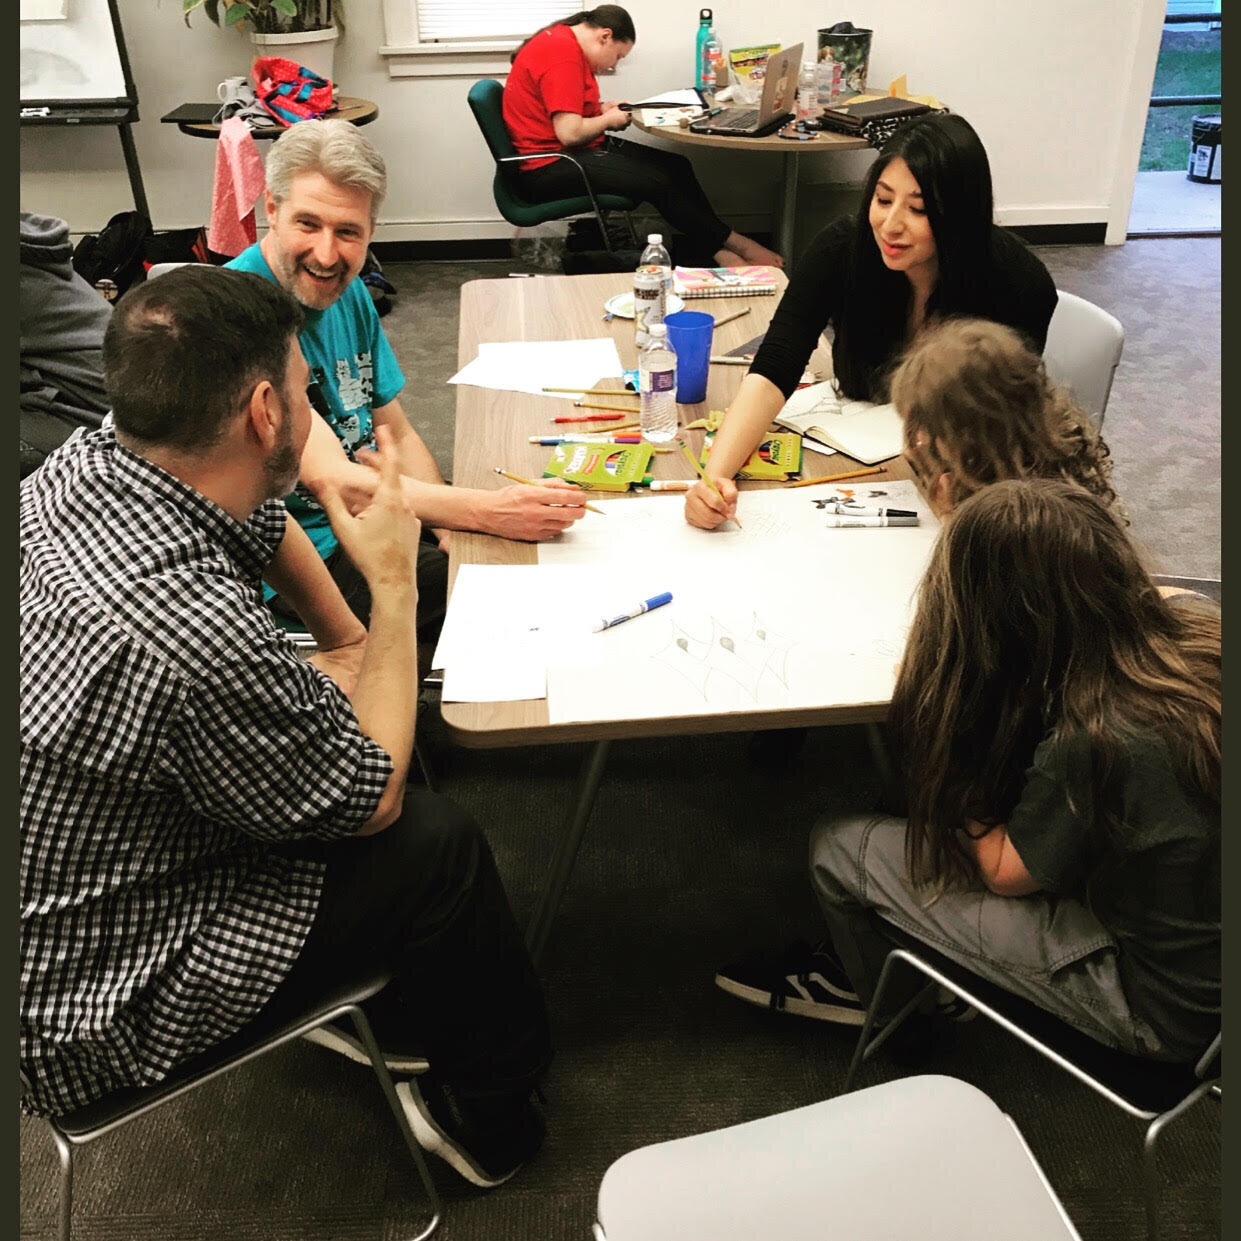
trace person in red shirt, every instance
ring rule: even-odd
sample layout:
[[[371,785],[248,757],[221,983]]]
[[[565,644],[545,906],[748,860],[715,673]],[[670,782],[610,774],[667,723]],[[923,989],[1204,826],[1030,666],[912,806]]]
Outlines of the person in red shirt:
[[[609,72],[631,51],[637,36],[630,15],[620,6],[603,5],[571,15],[538,31],[517,49],[503,95],[503,116],[518,154],[572,150],[574,159],[532,159],[521,164],[524,194],[537,201],[550,201],[582,194],[581,165],[595,192],[616,193],[651,204],[673,227],[713,256],[718,265],[762,264],[783,267],[781,255],[734,231],[715,214],[687,158],[617,138],[612,132],[628,127],[631,114],[614,101],[601,101],[596,73]]]

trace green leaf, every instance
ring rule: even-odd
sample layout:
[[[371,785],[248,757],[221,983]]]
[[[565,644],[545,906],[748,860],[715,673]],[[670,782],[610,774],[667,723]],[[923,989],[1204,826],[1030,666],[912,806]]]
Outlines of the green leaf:
[[[225,25],[236,25],[251,16],[251,9],[249,5],[238,2],[230,5],[225,12],[224,19]]]
[[[295,0],[271,0],[271,6],[279,12],[290,17],[295,17],[298,11]]]

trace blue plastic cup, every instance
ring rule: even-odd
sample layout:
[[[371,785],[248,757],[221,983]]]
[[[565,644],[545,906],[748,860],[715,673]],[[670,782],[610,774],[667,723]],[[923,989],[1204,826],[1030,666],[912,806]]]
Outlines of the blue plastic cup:
[[[705,401],[709,367],[709,360],[715,323],[714,317],[709,313],[689,311],[683,311],[665,316],[668,338],[677,358],[677,379],[676,400],[677,404],[694,404]]]

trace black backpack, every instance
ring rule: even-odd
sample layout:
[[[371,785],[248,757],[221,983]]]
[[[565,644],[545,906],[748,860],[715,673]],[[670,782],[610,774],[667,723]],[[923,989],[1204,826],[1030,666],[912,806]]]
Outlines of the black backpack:
[[[88,234],[80,240],[72,255],[72,265],[75,271],[111,303],[116,301],[132,284],[145,279],[146,271],[144,260],[148,244],[153,235],[152,225],[146,215],[136,210],[115,214],[98,235]]]

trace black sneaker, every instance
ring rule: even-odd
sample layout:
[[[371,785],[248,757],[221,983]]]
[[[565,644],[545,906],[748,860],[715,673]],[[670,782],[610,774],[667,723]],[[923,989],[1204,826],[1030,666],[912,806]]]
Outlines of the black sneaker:
[[[351,1022],[331,1022],[311,1030],[303,1036],[305,1040],[330,1049],[357,1063],[370,1067],[371,1061]],[[412,1075],[426,1072],[430,1063],[419,1048],[389,1048],[381,1045],[380,1050],[385,1064],[391,1074]]]
[[[527,1096],[512,1097],[495,1103],[461,1099],[449,1084],[429,1073],[397,1084],[396,1091],[418,1143],[425,1150],[442,1158],[470,1183],[485,1188],[495,1187],[512,1177],[541,1147],[546,1127],[542,1115]]]
[[[759,956],[723,967],[714,977],[718,987],[744,1001],[778,1011],[851,1026],[862,1026],[866,1011],[827,939],[815,946],[799,941],[781,952]]]

